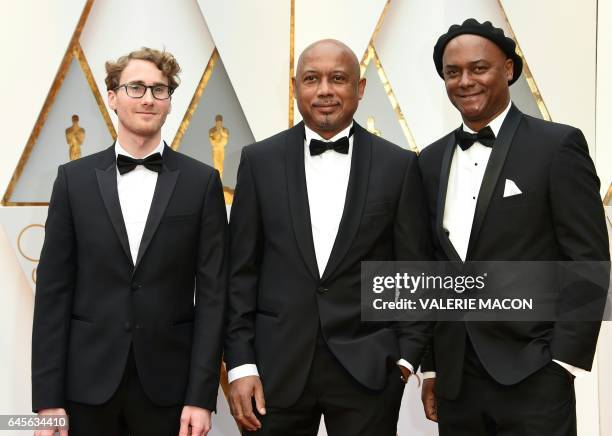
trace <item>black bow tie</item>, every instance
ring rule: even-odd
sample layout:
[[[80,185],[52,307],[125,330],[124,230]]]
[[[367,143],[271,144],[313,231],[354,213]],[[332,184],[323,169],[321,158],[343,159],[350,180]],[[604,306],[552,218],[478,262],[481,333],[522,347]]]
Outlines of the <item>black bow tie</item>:
[[[349,138],[353,135],[354,131],[354,127],[351,128],[347,137],[342,137],[335,141],[331,142],[327,142],[315,139],[310,140],[309,148],[311,156],[316,156],[321,154],[328,150],[333,150],[339,153],[344,154],[348,154],[349,146]]]
[[[457,129],[455,133],[456,142],[464,151],[470,148],[474,143],[474,142],[478,142],[487,147],[492,147],[496,138],[494,133],[491,128],[488,126],[475,133],[470,133],[465,131],[461,128]]]
[[[162,155],[158,152],[143,159],[136,159],[120,154],[117,157],[117,167],[120,174],[123,175],[135,169],[137,165],[142,165],[146,168],[152,171],[160,173],[163,165]]]

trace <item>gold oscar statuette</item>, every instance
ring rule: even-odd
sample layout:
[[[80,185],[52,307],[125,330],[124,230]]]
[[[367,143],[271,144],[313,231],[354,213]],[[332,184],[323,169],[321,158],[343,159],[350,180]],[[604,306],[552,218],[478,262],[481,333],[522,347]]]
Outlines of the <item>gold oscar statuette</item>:
[[[85,131],[79,124],[79,117],[75,113],[72,117],[72,125],[65,130],[66,140],[68,144],[69,148],[69,157],[71,161],[81,158],[81,147],[84,141],[85,137]]]
[[[225,154],[225,147],[229,140],[229,130],[223,126],[223,117],[219,113],[215,118],[215,126],[209,130],[209,138],[212,148],[213,167],[219,171],[221,178],[223,178],[223,173]]]
[[[366,129],[371,133],[377,136],[381,136],[381,131],[375,127],[375,119],[373,116],[369,116],[367,120],[367,125]]]
[[[213,163],[214,168],[218,170],[221,178],[223,178],[224,163],[225,155],[225,148],[229,140],[229,130],[223,126],[223,115],[217,114],[215,118],[215,126],[209,130],[209,140],[211,144]],[[228,187],[224,186],[223,189],[226,204],[231,204],[233,200],[234,190]]]

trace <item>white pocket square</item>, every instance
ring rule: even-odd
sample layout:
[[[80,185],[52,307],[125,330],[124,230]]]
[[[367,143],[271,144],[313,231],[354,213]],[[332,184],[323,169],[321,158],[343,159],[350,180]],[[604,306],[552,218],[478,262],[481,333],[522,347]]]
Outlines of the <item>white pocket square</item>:
[[[514,196],[522,194],[522,192],[515,183],[515,182],[509,179],[505,179],[505,185],[503,197],[505,198],[507,197]]]

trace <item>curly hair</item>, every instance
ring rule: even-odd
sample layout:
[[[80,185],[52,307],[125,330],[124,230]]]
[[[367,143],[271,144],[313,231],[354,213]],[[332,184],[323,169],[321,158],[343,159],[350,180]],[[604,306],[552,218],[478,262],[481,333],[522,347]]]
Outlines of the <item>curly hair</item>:
[[[137,59],[152,62],[168,79],[168,86],[174,90],[179,84],[178,74],[181,70],[177,61],[173,55],[165,50],[161,51],[143,46],[142,48],[120,57],[117,61],[106,61],[105,66],[107,75],[105,79],[107,90],[115,90],[120,84],[119,82],[121,74],[131,60]]]

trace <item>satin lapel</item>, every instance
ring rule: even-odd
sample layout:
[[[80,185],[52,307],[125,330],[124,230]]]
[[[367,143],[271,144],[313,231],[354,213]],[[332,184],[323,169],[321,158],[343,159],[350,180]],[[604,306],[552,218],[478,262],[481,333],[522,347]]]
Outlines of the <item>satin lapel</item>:
[[[450,239],[447,231],[443,228],[443,223],[445,208],[446,196],[450,171],[454,152],[456,148],[455,136],[453,132],[449,138],[444,151],[441,168],[437,202],[436,230],[438,239],[449,260],[454,261],[462,261]]]
[[[522,118],[522,114],[513,104],[508,113],[500,129],[500,131],[494,143],[493,147],[485,172],[479,193],[473,220],[466,259],[471,259],[471,254],[481,229],[496,186],[517,128]]]
[[[180,171],[175,166],[175,152],[166,145],[164,146],[163,159],[164,163],[162,171],[159,173],[151,205],[141,242],[134,271],[138,268],[142,259],[148,248],[164,214],[175,187]]]
[[[314,278],[318,280],[319,275],[313,241],[308,196],[306,182],[304,160],[304,128],[303,123],[300,123],[287,132],[285,157],[286,161],[286,173],[288,192],[289,207],[291,215],[296,242],[304,262],[306,266]]]
[[[354,240],[360,224],[366,199],[370,170],[372,143],[371,134],[354,122],[355,129],[349,179],[345,203],[337,235],[326,267],[322,277],[323,282],[329,278],[337,269],[349,250]]]
[[[129,242],[119,200],[117,185],[117,175],[114,145],[105,151],[102,155],[99,163],[95,170],[99,188],[103,201],[113,227],[118,237],[124,252],[133,266],[133,262],[129,246]]]

